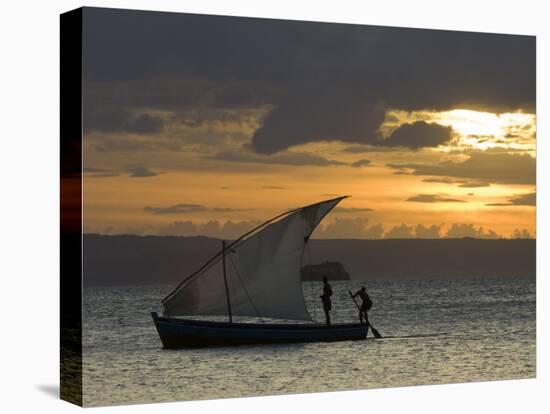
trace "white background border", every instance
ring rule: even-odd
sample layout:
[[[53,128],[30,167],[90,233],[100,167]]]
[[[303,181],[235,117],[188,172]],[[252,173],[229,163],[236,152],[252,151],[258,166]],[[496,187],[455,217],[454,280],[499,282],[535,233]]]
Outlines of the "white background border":
[[[3,412],[76,412],[78,408],[57,399],[59,351],[59,177],[59,14],[84,4],[77,1],[19,1],[3,2],[0,18],[0,71],[2,116],[0,142],[0,217],[2,222],[0,237],[0,301],[2,312],[0,344],[0,407]],[[542,215],[548,205],[548,167],[542,168],[548,160],[548,146],[543,142],[548,126],[548,110],[549,82],[544,79],[544,68],[550,68],[549,57],[548,11],[544,1],[411,1],[357,2],[342,0],[335,2],[305,1],[183,0],[177,1],[155,0],[86,1],[87,6],[113,7],[323,21],[537,35],[537,134],[538,138],[537,171],[537,380],[524,380],[301,395],[98,408],[93,412],[179,413],[183,412],[268,413],[311,411],[322,413],[383,411],[387,412],[458,413],[497,412],[502,413],[543,412],[550,399],[544,395],[549,392],[548,331],[548,260],[542,252],[548,249],[548,220]]]

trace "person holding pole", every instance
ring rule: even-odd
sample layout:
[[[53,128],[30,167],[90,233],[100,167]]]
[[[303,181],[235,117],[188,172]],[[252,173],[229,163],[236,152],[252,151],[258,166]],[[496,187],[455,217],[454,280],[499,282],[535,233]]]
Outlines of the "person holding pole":
[[[352,299],[358,296],[362,299],[362,303],[360,307],[359,312],[360,323],[363,324],[363,316],[367,324],[368,322],[368,312],[372,307],[372,301],[369,296],[366,290],[365,285],[358,291],[352,295]]]
[[[351,298],[354,302],[356,306],[359,311],[360,323],[363,324],[363,315],[366,322],[370,328],[375,338],[380,339],[383,337],[372,325],[368,319],[368,314],[366,313],[370,310],[372,306],[372,302],[369,296],[366,291],[366,288],[363,286],[359,291],[353,294],[349,290],[348,292]],[[355,298],[356,296],[360,296],[362,300],[362,304],[360,307]]]

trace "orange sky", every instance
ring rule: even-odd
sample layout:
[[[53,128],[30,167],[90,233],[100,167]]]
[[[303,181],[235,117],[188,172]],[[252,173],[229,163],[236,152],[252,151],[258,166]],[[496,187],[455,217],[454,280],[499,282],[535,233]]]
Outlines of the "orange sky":
[[[257,224],[286,210],[342,195],[352,195],[325,219],[312,237],[378,238],[383,237],[535,237],[536,145],[536,38],[532,36],[265,19],[88,8],[84,11],[83,40],[84,224],[86,233],[198,235],[235,238]]]
[[[493,230],[498,236],[511,237],[517,228],[535,235],[535,207],[532,202],[518,203],[515,198],[535,192],[535,183],[494,182],[486,179],[483,171],[473,178],[447,177],[440,175],[416,175],[387,165],[425,164],[447,162],[461,163],[475,152],[488,156],[535,154],[535,116],[524,113],[496,114],[462,110],[418,113],[388,112],[385,117],[393,121],[384,123],[380,130],[387,136],[397,125],[422,119],[453,127],[455,136],[450,144],[428,149],[381,148],[349,144],[337,141],[302,144],[291,148],[283,154],[267,156],[249,154],[245,157],[226,160],[211,158],[222,150],[243,153],[242,146],[250,140],[265,111],[257,110],[248,123],[230,123],[207,125],[202,128],[219,133],[214,146],[193,141],[179,150],[137,151],[130,160],[125,153],[115,152],[108,154],[96,150],[94,144],[108,139],[139,140],[144,138],[129,134],[93,135],[86,137],[85,167],[91,169],[84,177],[84,222],[86,231],[99,233],[176,234],[188,235],[197,234],[220,235],[215,229],[201,231],[200,227],[210,221],[241,223],[230,236],[237,236],[239,231],[288,209],[340,195],[352,195],[330,214],[316,233],[316,237],[381,237],[367,232],[370,226],[381,224],[387,237],[392,228],[404,224],[408,226],[440,226],[439,234],[442,238],[453,224],[472,225],[474,230],[484,229],[481,235]],[[204,133],[174,123],[154,140],[161,140],[175,134],[187,135]],[[301,153],[331,161],[334,165],[307,165],[310,159],[300,165]],[[148,165],[147,170],[143,177],[132,177],[132,167]],[[174,222],[191,222],[193,226],[176,226]],[[129,165],[126,170],[118,170],[111,165]],[[354,220],[356,231],[346,228]],[[369,160],[356,167],[351,164],[362,160]],[[294,162],[292,154],[298,155]]]

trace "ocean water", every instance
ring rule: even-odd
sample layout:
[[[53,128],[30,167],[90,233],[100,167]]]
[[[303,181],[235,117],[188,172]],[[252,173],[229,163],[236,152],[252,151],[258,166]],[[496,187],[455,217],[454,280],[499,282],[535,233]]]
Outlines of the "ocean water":
[[[372,281],[365,283],[374,304],[369,316],[372,324],[385,338],[380,340],[369,339],[365,341],[251,346],[164,351],[150,315],[150,311],[159,311],[160,300],[171,291],[172,286],[88,288],[84,289],[83,360],[83,381],[84,405],[89,406],[314,392],[495,380],[533,378],[536,374],[536,333],[535,278],[510,278],[486,277],[455,280],[393,281]],[[355,306],[347,294],[348,289],[358,289],[363,283],[359,281],[347,282],[333,282],[333,322],[355,322],[358,318]],[[319,297],[322,290],[322,283],[305,282],[303,288],[310,313],[320,321],[324,318]]]

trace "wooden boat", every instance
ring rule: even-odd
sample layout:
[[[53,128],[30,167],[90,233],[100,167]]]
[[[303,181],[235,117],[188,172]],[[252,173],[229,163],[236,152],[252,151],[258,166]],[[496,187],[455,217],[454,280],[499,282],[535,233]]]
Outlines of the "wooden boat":
[[[163,346],[170,349],[203,346],[231,346],[236,345],[305,342],[327,342],[365,339],[370,325],[355,323],[324,325],[314,323],[306,307],[301,284],[302,257],[311,233],[324,217],[342,200],[344,196],[285,212],[269,220],[230,243],[222,242],[222,249],[198,270],[186,278],[162,301],[163,317],[152,311],[152,317]],[[245,323],[232,321],[235,316],[281,319],[308,323]],[[228,322],[223,322],[189,318],[195,316],[228,316]]]
[[[228,346],[252,344],[264,344],[310,342],[328,342],[366,339],[369,326],[365,324],[336,324],[332,325],[308,324],[273,324],[251,323],[234,323],[190,320],[186,319],[159,317],[155,311],[151,313],[164,348],[171,349],[190,347],[221,346]]]

